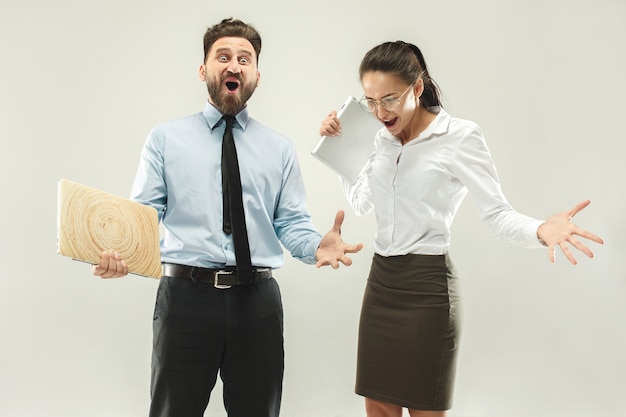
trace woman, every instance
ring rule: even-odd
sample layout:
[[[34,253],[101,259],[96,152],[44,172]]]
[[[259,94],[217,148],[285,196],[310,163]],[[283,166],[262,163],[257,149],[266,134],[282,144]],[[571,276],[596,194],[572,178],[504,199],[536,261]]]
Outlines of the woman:
[[[360,216],[375,210],[377,226],[374,244],[375,252],[363,300],[359,333],[356,393],[365,397],[367,417],[400,417],[405,406],[412,417],[443,417],[451,406],[459,333],[460,303],[456,272],[448,255],[451,223],[465,195],[470,192],[477,204],[481,216],[492,232],[500,238],[528,247],[547,246],[550,260],[554,262],[554,249],[558,246],[572,263],[577,263],[569,248],[568,243],[590,257],[594,255],[576,236],[603,243],[600,238],[572,223],[571,218],[591,202],[583,201],[569,211],[552,216],[544,222],[516,212],[503,195],[496,172],[480,128],[473,122],[451,117],[442,107],[439,90],[429,73],[421,51],[414,45],[399,41],[383,43],[368,51],[360,64],[360,78],[365,93],[360,103],[386,126],[376,134],[374,151],[355,184],[342,180],[345,193],[355,212]],[[321,124],[320,135],[338,135],[342,127],[334,110]]]

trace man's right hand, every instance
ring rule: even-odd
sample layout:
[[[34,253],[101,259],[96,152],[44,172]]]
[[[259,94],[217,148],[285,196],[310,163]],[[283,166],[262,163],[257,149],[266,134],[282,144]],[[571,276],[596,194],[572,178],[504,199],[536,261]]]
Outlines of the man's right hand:
[[[91,265],[92,274],[103,278],[117,278],[125,276],[128,274],[128,267],[117,252],[111,251],[103,251],[101,255],[99,263]]]

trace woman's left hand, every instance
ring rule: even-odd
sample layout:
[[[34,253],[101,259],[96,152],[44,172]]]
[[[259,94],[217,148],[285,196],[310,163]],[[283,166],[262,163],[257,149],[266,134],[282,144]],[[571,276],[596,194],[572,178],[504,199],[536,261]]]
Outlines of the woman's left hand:
[[[550,217],[538,228],[537,233],[538,238],[548,247],[550,262],[555,262],[555,250],[557,245],[570,262],[575,265],[577,262],[572,253],[567,243],[570,244],[590,258],[594,256],[591,250],[584,244],[575,237],[578,236],[588,239],[600,244],[604,243],[601,238],[590,232],[579,227],[571,221],[576,214],[588,206],[591,202],[589,199],[578,204],[571,210],[556,214]]]

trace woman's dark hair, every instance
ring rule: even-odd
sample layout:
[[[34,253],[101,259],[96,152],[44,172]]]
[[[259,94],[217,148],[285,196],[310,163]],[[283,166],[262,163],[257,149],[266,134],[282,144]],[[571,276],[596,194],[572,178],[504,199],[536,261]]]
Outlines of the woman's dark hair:
[[[418,47],[412,44],[401,41],[394,42],[385,42],[373,48],[366,53],[360,64],[359,75],[361,80],[365,73],[376,71],[395,74],[408,84],[413,84],[421,77],[424,81],[424,91],[420,98],[421,104],[425,107],[441,106],[440,91],[438,85],[430,76],[422,53]]]
[[[247,39],[252,45],[256,53],[257,59],[257,63],[261,50],[261,37],[259,33],[253,26],[232,18],[228,18],[221,21],[220,23],[210,27],[206,31],[204,37],[204,63],[206,61],[208,54],[213,44],[219,39],[225,37],[238,37]]]

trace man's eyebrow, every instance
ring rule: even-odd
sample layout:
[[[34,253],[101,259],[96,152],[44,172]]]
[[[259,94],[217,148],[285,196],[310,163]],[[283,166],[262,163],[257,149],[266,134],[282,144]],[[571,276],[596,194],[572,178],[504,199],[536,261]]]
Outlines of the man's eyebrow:
[[[241,48],[242,49],[238,49],[234,52],[239,55],[243,54],[247,55],[252,56],[253,54],[252,50]],[[230,52],[228,53],[233,52],[233,48],[227,47],[220,47],[215,50],[216,55],[217,54],[219,53]]]

